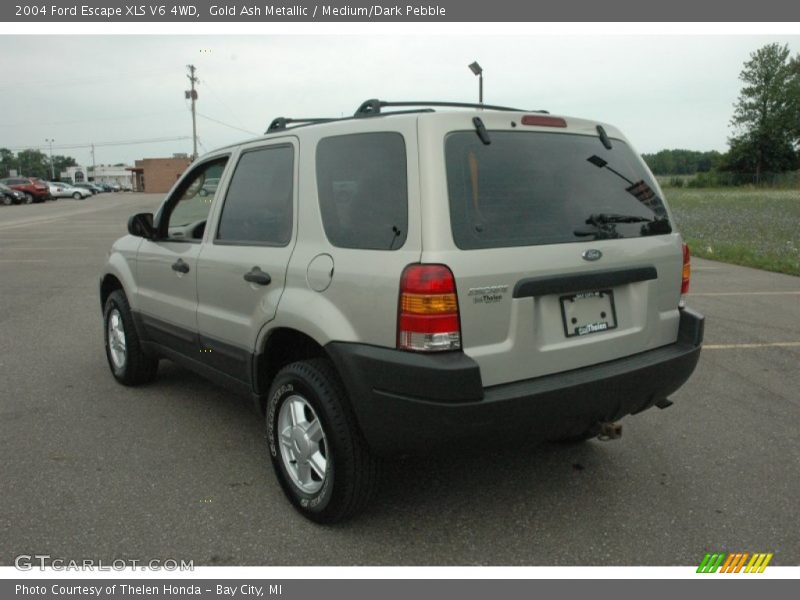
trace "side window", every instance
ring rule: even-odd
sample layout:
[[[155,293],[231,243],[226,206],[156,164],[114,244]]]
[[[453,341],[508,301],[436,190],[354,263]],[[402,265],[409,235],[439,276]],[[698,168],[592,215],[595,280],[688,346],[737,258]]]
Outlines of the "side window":
[[[224,243],[250,244],[284,246],[291,240],[293,217],[293,173],[294,151],[292,147],[283,145],[264,148],[243,153],[237,164],[226,195],[217,233],[217,240]]]
[[[407,171],[405,142],[401,134],[388,132],[380,132],[329,137],[319,141],[316,154],[316,167],[319,202],[326,236],[334,246],[345,248],[389,250],[400,248],[406,242],[408,215]]]
[[[179,240],[198,240],[202,239],[212,202],[217,190],[218,183],[228,159],[223,158],[200,165],[195,169],[176,192],[178,199],[173,205],[171,200],[166,209],[171,211],[165,215],[166,223],[160,226],[162,232],[166,232],[168,238]]]

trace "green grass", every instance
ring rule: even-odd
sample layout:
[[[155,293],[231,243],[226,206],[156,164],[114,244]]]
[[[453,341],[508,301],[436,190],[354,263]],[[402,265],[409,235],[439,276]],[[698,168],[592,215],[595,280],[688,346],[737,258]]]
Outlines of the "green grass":
[[[800,276],[800,190],[778,190],[746,188],[695,189],[667,188],[665,193],[678,225],[694,256]]]

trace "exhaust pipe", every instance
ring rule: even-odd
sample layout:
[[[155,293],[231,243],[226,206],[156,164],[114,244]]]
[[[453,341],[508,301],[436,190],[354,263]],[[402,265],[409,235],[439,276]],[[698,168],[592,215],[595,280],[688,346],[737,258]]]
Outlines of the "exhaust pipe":
[[[600,422],[599,425],[600,430],[598,436],[598,440],[603,441],[609,441],[618,439],[622,437],[622,424],[614,422]]]

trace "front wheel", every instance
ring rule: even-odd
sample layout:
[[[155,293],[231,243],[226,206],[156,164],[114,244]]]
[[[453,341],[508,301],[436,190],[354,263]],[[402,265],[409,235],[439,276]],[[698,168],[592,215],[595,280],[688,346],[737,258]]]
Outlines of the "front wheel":
[[[75,200],[80,200],[84,197],[79,192],[75,192],[72,196]]]
[[[25,195],[25,204],[32,204],[34,200],[34,198],[32,194],[26,192]]]
[[[105,304],[104,315],[105,349],[109,365],[116,380],[124,385],[133,386],[149,382],[156,377],[158,365],[158,359],[145,354],[140,343],[127,298],[122,290],[116,290],[110,294]]]
[[[370,453],[346,402],[344,389],[331,363],[324,358],[291,363],[279,371],[270,388],[266,419],[269,451],[276,475],[287,497],[299,512],[312,521],[329,524],[353,517],[367,506],[377,490],[379,471],[378,460]]]

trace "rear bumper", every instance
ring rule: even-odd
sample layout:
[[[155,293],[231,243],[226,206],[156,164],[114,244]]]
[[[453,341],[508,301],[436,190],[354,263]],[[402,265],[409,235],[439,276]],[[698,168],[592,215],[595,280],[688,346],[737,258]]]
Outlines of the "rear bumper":
[[[341,375],[363,434],[373,451],[386,456],[423,452],[456,441],[490,436],[508,438],[520,435],[545,438],[558,434],[568,425],[613,420],[647,409],[676,391],[692,374],[699,358],[703,337],[704,316],[685,308],[681,314],[679,337],[676,343],[624,358],[562,373],[485,388],[482,384],[478,365],[463,353],[424,355],[365,345],[335,342],[328,344],[326,349]]]

